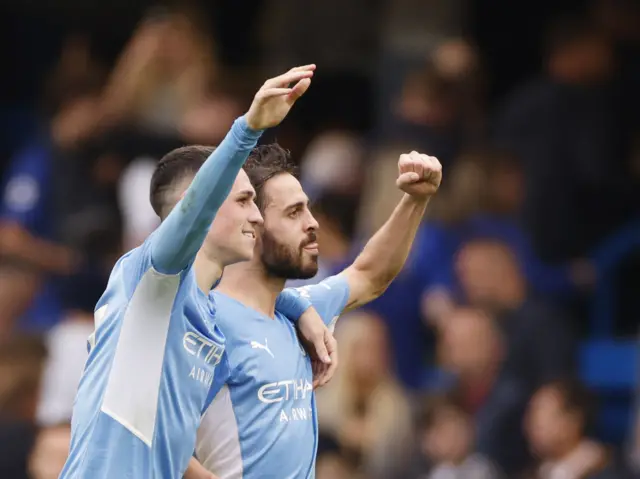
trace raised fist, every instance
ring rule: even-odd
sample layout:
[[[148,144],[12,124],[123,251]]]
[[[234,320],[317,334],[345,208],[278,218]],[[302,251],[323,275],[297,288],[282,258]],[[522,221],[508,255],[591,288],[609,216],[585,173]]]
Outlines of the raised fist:
[[[413,151],[408,154],[402,154],[399,159],[398,166],[398,171],[399,175],[396,183],[399,189],[412,196],[426,198],[434,195],[437,191],[440,185],[442,177],[442,167],[437,158]]]

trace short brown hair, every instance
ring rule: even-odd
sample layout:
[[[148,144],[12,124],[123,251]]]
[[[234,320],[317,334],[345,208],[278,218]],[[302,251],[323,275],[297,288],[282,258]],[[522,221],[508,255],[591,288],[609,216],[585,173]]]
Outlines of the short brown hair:
[[[296,165],[291,159],[290,152],[276,143],[266,145],[262,145],[254,148],[246,162],[244,168],[256,192],[256,203],[261,211],[265,205],[265,199],[263,189],[267,181],[277,175],[286,173],[298,178],[298,170]]]
[[[175,149],[164,156],[158,163],[152,177],[150,187],[150,202],[156,214],[163,220],[171,209],[175,206],[170,200],[170,196],[177,184],[186,178],[194,176],[208,157],[213,153],[215,147],[196,145],[192,145]]]

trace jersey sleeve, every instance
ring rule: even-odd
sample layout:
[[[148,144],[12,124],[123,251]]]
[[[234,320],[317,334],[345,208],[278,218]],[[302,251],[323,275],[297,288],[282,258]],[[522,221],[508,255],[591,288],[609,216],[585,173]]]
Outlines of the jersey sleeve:
[[[311,301],[296,288],[287,288],[280,293],[277,298],[275,308],[287,317],[292,322],[297,322],[304,312],[312,306]]]
[[[150,251],[150,245],[156,232],[153,232],[143,244],[131,251],[120,259],[124,278],[126,284],[136,285],[147,271],[152,267],[152,263]]]
[[[350,292],[348,281],[344,275],[339,274],[330,277],[315,285],[308,285],[296,289],[302,298],[306,298],[320,315],[326,325],[331,328],[334,326],[336,321],[346,306]]]

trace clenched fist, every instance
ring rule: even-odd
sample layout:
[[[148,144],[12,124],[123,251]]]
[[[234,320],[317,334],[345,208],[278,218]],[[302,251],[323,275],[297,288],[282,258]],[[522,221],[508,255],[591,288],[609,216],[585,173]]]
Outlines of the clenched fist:
[[[399,175],[396,183],[399,189],[412,196],[418,198],[428,198],[436,193],[440,185],[442,177],[442,167],[437,158],[413,151],[408,154],[402,154],[399,159],[398,166],[398,171]]]

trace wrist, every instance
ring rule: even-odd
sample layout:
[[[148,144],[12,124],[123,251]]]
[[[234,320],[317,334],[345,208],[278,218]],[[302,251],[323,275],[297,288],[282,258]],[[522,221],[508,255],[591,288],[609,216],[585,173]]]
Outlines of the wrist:
[[[405,193],[402,199],[402,203],[406,204],[408,206],[412,206],[412,207],[425,209],[431,199],[432,195],[423,195],[425,196],[417,195],[412,195]]]
[[[250,134],[259,135],[264,131],[258,127],[255,123],[249,113],[246,114],[239,118],[238,121],[243,130]]]

